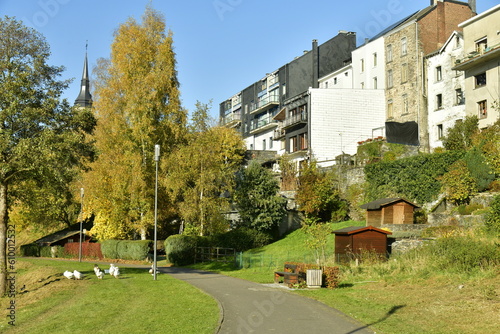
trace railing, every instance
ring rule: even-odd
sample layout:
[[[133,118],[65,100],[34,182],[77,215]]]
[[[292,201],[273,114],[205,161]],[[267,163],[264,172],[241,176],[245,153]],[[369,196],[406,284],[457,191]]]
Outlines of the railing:
[[[271,95],[261,100],[256,103],[252,104],[250,111],[251,113],[262,108],[263,107],[270,104],[279,104],[279,96],[273,95]]]
[[[241,119],[241,114],[239,113],[233,113],[223,117],[222,120],[222,125],[226,125],[233,122],[242,120]]]
[[[266,117],[266,118],[255,120],[252,122],[250,131],[253,131],[266,126],[267,125],[273,123],[277,123],[277,121],[273,120],[272,117]]]
[[[307,120],[307,113],[300,113],[302,114],[298,114],[287,117],[284,122],[284,127],[286,127],[299,123],[308,121]]]

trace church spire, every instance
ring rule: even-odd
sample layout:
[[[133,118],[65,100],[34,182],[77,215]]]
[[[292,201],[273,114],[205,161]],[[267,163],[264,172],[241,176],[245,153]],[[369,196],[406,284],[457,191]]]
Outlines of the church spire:
[[[86,108],[90,108],[92,105],[92,97],[90,93],[90,83],[89,78],[88,71],[87,50],[88,44],[87,42],[86,47],[86,48],[84,64],[83,72],[81,82],[80,92],[76,100],[75,101],[75,105]]]

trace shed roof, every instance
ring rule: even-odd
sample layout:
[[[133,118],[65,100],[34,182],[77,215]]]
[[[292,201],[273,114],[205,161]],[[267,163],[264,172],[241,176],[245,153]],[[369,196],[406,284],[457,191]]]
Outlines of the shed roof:
[[[50,245],[63,239],[76,235],[80,233],[80,227],[79,223],[75,224],[74,224],[69,227],[43,237],[35,241],[35,243],[42,244],[46,244]],[[81,225],[83,229],[89,230],[93,227],[93,223],[85,223]]]
[[[391,234],[392,234],[392,232],[384,230],[371,226],[364,226],[366,227],[360,226],[350,226],[352,227],[348,227],[341,229],[333,231],[334,234],[339,235],[350,235],[359,233],[367,231],[375,231],[386,234],[386,235]]]
[[[416,208],[420,207],[415,204],[410,202],[402,198],[385,198],[381,199],[378,199],[374,201],[361,205],[360,208],[368,210],[378,210],[382,207],[398,202],[403,201],[411,205]]]

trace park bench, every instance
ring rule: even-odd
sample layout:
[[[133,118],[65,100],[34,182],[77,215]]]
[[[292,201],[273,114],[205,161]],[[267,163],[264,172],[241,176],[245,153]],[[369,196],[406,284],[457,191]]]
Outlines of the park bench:
[[[299,273],[297,269],[297,265],[289,264],[285,264],[284,267],[284,271],[275,271],[274,274],[274,282],[276,283],[280,283],[281,279],[282,276],[283,278],[283,283],[289,285],[293,284],[297,284],[299,279]]]

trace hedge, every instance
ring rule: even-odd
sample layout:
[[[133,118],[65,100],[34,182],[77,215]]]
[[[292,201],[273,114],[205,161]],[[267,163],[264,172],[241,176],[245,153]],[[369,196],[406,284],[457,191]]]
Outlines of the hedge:
[[[105,258],[116,259],[132,260],[136,260],[140,261],[146,259],[151,250],[152,240],[137,240],[133,241],[125,240],[106,240],[101,243],[101,248],[102,254]]]
[[[165,249],[166,253],[167,261],[176,266],[181,266],[191,264],[193,264],[195,259],[195,253],[197,245],[198,238],[193,236],[183,235],[171,235],[166,239],[165,244]]]

